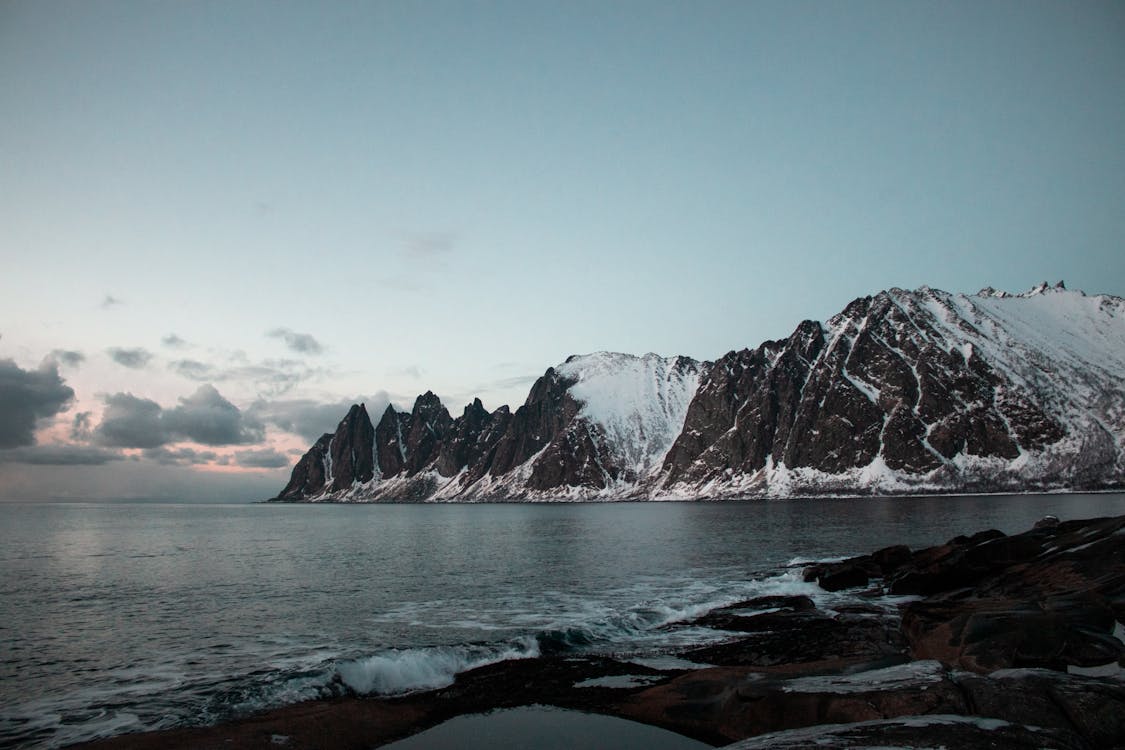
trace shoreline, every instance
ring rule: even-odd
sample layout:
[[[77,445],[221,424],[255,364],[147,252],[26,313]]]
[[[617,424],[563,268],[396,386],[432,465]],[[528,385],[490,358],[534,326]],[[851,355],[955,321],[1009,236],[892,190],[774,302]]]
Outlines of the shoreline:
[[[457,500],[453,499],[425,500],[375,500],[353,499],[286,500],[274,499],[248,501],[239,504],[262,505],[290,505],[295,506],[318,505],[545,505],[672,504],[676,503],[693,504],[796,502],[817,500],[916,499],[941,498],[1003,497],[1120,494],[1125,493],[1125,485],[1115,488],[1085,489],[1064,488],[1029,490],[1001,490],[990,492],[951,491],[945,492],[836,494],[830,493],[786,496],[700,496],[693,498],[676,497],[639,499],[635,498],[575,499],[563,497],[554,500],[518,499]]]
[[[394,697],[345,697],[299,703],[212,726],[130,734],[69,746],[89,750],[231,747],[376,748],[460,716],[531,705],[551,706],[640,721],[717,747],[779,732],[810,732],[828,725],[845,725],[855,732],[895,731],[920,738],[956,735],[957,746],[971,747],[999,741],[1057,747],[1102,747],[1125,742],[1125,683],[1119,678],[1067,674],[1068,669],[1125,663],[1125,645],[1119,639],[1125,619],[1125,516],[1044,524],[1012,537],[990,529],[922,550],[891,546],[862,557],[805,566],[805,577],[826,590],[855,592],[857,603],[823,611],[805,596],[760,597],[707,613],[690,624],[735,634],[721,643],[672,650],[669,654],[695,663],[697,668],[661,669],[607,657],[560,654],[495,663],[458,674],[451,686]],[[912,726],[904,717],[948,717]],[[883,601],[888,596],[909,598],[889,609]]]

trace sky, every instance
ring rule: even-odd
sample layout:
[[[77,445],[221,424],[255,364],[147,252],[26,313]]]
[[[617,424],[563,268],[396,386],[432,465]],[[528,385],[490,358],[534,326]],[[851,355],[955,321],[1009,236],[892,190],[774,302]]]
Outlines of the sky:
[[[1119,2],[864,2],[534,2],[382,2],[5,0],[0,15],[0,500],[135,499],[246,501],[275,496],[299,455],[356,401],[408,410],[417,394],[433,390],[455,417],[475,395],[489,408],[522,403],[533,380],[569,355],[603,350],[712,358],[789,334],[802,319],[826,320],[853,299],[891,287],[1022,291],[1045,279],[1094,293],[1125,295],[1125,5]]]

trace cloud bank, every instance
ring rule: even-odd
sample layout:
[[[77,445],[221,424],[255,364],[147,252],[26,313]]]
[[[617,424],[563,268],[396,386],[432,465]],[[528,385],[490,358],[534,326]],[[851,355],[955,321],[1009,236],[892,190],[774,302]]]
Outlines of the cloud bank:
[[[364,403],[372,420],[377,421],[390,403],[389,394],[384,390],[367,397],[359,396],[353,399],[343,399],[327,403],[310,399],[258,400],[247,409],[247,413],[256,421],[271,424],[284,431],[298,435],[308,443],[314,442],[324,433],[334,431],[353,403]]]
[[[36,370],[23,370],[12,359],[0,360],[0,449],[17,448],[34,445],[36,424],[40,420],[53,417],[65,410],[74,397],[74,391],[63,382],[55,362],[47,360]]]
[[[112,447],[149,449],[184,440],[211,446],[240,445],[258,442],[264,438],[264,427],[260,422],[246,416],[211,385],[207,384],[199,387],[192,395],[182,398],[176,407],[166,410],[154,401],[123,392],[104,397],[106,408],[101,422],[93,433],[98,444]]]

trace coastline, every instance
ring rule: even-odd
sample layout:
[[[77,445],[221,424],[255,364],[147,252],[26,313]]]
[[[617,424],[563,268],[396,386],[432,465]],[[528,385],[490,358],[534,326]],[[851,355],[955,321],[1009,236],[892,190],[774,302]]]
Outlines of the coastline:
[[[818,610],[806,596],[764,597],[709,612],[694,622],[732,635],[720,644],[679,649],[670,655],[695,663],[670,669],[601,657],[558,654],[496,663],[462,673],[447,687],[395,697],[346,697],[300,703],[209,727],[172,729],[116,737],[70,746],[92,750],[197,747],[378,747],[460,716],[531,705],[553,706],[644,722],[718,747],[763,736],[784,747],[785,732],[837,732],[840,724],[855,733],[892,731],[918,739],[953,733],[959,746],[1105,747],[1125,742],[1125,683],[1119,678],[1125,658],[1125,516],[1043,524],[1015,536],[989,530],[918,551],[892,546],[858,558],[805,566],[805,576],[825,589],[855,591],[859,603],[833,611]],[[1095,677],[1075,672],[1101,666],[1117,673],[1116,677]]]
[[[277,498],[249,501],[245,504],[260,505],[291,505],[295,506],[318,505],[522,505],[526,504],[593,505],[613,504],[724,503],[794,502],[810,500],[851,500],[900,498],[905,500],[935,498],[1002,497],[1125,494],[1125,485],[1093,489],[1078,489],[1071,487],[1048,489],[981,491],[957,490],[918,492],[900,491],[856,494],[842,493],[800,494],[780,497],[764,495],[729,496],[723,495],[686,497],[674,496],[639,499],[635,497],[603,497],[577,498],[562,496],[553,500],[529,499],[502,499],[462,500],[445,498],[416,500],[402,499],[349,499],[285,500]]]

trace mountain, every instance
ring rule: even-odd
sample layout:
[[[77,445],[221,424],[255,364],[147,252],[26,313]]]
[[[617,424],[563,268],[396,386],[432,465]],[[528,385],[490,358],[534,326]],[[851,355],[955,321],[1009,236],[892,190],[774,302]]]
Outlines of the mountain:
[[[297,464],[278,501],[418,501],[675,499],[1091,489],[1125,486],[1125,299],[1066,290],[1061,283],[1014,295],[988,288],[971,297],[923,287],[914,291],[895,289],[857,299],[825,323],[805,320],[789,337],[727,354],[714,362],[608,353],[574,356],[537,379],[522,407],[488,412],[477,399],[454,419],[433,392],[419,396],[409,414],[389,407],[374,424],[362,404],[353,406],[334,433],[324,434]]]

